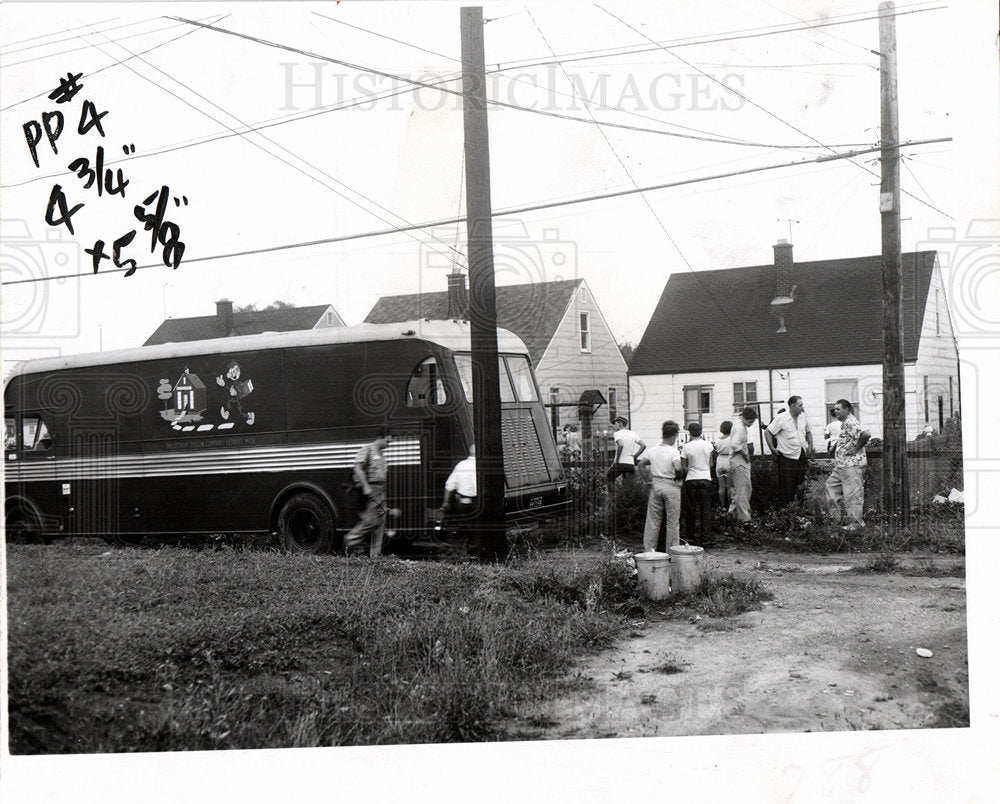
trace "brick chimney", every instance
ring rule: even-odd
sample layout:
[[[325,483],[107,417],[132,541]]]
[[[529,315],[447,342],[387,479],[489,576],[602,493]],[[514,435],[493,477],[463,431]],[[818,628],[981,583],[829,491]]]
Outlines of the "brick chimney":
[[[791,298],[793,289],[792,278],[793,259],[792,254],[793,248],[792,244],[783,239],[779,239],[778,243],[773,246],[774,252],[774,262],[776,270],[776,276],[775,299],[782,298]]]
[[[448,288],[448,303],[447,318],[455,320],[466,320],[468,316],[468,294],[465,274],[457,269],[447,276]]]
[[[787,332],[785,321],[786,315],[794,300],[795,288],[792,275],[793,267],[792,244],[783,239],[779,239],[778,243],[773,246],[774,252],[775,276],[775,295],[770,304],[771,315],[778,320],[777,334]]]
[[[217,333],[219,337],[229,337],[233,331],[233,302],[227,299],[221,299],[216,302],[217,312],[216,318],[217,324]]]

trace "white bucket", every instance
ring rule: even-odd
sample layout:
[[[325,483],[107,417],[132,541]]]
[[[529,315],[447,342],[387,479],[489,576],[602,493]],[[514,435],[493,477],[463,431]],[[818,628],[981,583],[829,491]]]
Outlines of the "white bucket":
[[[704,552],[702,547],[685,544],[672,546],[668,548],[670,559],[670,584],[672,593],[679,594],[691,592],[699,587],[701,580],[701,571]]]
[[[651,551],[637,554],[634,557],[638,573],[638,586],[645,596],[654,600],[663,600],[670,596],[670,556],[665,553]]]

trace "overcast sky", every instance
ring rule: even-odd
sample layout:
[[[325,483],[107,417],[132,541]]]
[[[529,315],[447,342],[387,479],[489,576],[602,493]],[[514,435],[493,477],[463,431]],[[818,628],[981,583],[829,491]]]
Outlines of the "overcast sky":
[[[140,345],[163,318],[212,314],[216,298],[263,306],[279,298],[300,305],[332,303],[349,325],[361,321],[381,294],[444,289],[444,273],[464,255],[464,224],[222,259],[210,258],[453,218],[464,208],[462,106],[458,95],[408,83],[453,80],[460,66],[459,8],[455,4],[185,5],[24,5],[5,8],[2,166],[6,253],[4,280],[92,270],[88,249],[99,238],[110,244],[136,226],[131,208],[164,185],[170,188],[169,220],[178,224],[185,249],[179,269],[166,268],[142,229],[123,254],[152,269],[5,288],[7,361],[38,349],[74,352]],[[709,2],[486,6],[485,37],[491,99],[510,104],[489,109],[493,208],[501,210],[802,160],[878,143],[879,117],[878,27],[873,4],[856,2]],[[769,263],[776,239],[791,236],[799,262],[880,252],[877,153],[498,218],[496,225],[497,284],[585,277],[618,340],[638,342],[670,273]],[[903,3],[898,21],[900,130],[903,140],[951,137],[962,102],[942,38],[955,16],[935,3]],[[955,226],[954,144],[948,142],[906,148],[902,177],[903,250],[925,247],[931,228]],[[100,143],[129,182],[124,197],[97,194],[65,168],[76,157],[93,159]],[[85,204],[72,218],[75,235],[59,225],[64,251],[47,239],[44,213],[55,183],[62,185],[69,205]],[[35,168],[21,126],[55,108],[67,113],[54,155],[43,132]],[[47,95],[68,72],[83,73],[83,88],[71,101],[56,105]],[[103,111],[105,135],[76,133],[84,98]],[[172,20],[171,15],[217,24],[218,32]]]
[[[139,346],[164,318],[213,314],[217,298],[262,306],[279,299],[302,305],[332,303],[348,324],[360,323],[380,295],[445,289],[445,274],[463,251],[464,224],[280,250],[276,248],[450,219],[463,213],[463,128],[457,81],[413,89],[455,78],[461,65],[458,3],[178,3],[4,3],[0,84],[0,179],[2,186],[3,353],[5,373],[14,359]],[[492,101],[489,114],[493,208],[502,210],[709,176],[864,148],[879,142],[878,26],[875,0],[706,0],[699,2],[486,5],[485,41]],[[585,277],[618,340],[638,342],[670,273],[771,263],[776,240],[791,237],[797,262],[880,253],[877,153],[497,218],[495,225],[498,284]],[[898,35],[900,136],[903,141],[954,137],[954,141],[904,148],[902,249],[941,248],[963,359],[962,375],[970,522],[995,536],[1000,496],[981,493],[996,475],[996,416],[979,418],[980,401],[993,400],[1000,330],[997,187],[996,2],[969,0],[956,4],[898,2]],[[165,185],[171,191],[163,219],[176,223],[185,248],[179,268],[168,268],[131,211]],[[66,168],[80,156],[93,161],[99,144],[128,181],[124,197],[90,188]],[[976,740],[885,755],[902,778],[926,761],[976,754]],[[121,258],[152,266],[125,278],[106,259],[95,277],[85,250],[101,238],[110,256],[114,240],[139,226]],[[65,114],[54,152],[42,132],[35,168],[23,129],[56,109]],[[74,229],[45,226],[46,207],[56,183],[64,189]],[[46,97],[68,73],[82,73],[82,90],[62,105]],[[84,100],[93,101],[105,133],[77,133]],[[969,560],[970,583],[976,575],[996,563]],[[615,776],[632,773],[624,748]],[[170,17],[213,23],[212,31]]]

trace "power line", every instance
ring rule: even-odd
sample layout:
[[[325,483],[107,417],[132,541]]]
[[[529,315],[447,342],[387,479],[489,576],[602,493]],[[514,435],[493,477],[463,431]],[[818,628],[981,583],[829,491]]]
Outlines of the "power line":
[[[455,90],[405,77],[374,68],[349,62],[291,46],[278,43],[250,35],[178,17],[173,17],[176,19],[260,44],[266,46],[288,51],[311,58],[318,59],[351,69],[423,87],[458,96],[462,95],[461,90]],[[803,146],[787,145],[772,145],[745,141],[731,138],[727,139],[664,131],[617,123],[602,122],[603,125],[644,133],[652,133],[666,136],[725,144],[772,148],[803,150]],[[592,121],[564,114],[521,106],[496,100],[486,100],[490,105],[591,125]]]
[[[16,62],[6,62],[2,65],[5,69],[16,66],[50,58],[93,48],[95,44],[87,44],[78,48],[60,51],[56,53],[44,55]],[[173,28],[180,27],[177,25],[170,25],[151,31],[134,34],[125,37],[121,37],[120,41],[144,36],[148,36],[164,32]],[[79,34],[76,38],[82,38]]]
[[[95,26],[105,24],[100,22],[91,24],[86,23],[69,29],[63,28],[61,32],[56,32],[44,36],[58,35],[62,33],[74,33],[73,35],[49,42],[36,44],[21,48],[6,51],[5,55],[52,46],[63,42],[72,41],[81,36],[73,32],[83,28],[88,28],[93,33],[82,35],[87,36],[95,33]],[[154,17],[139,21],[127,23],[103,29],[100,33],[104,33],[145,24],[163,19],[161,17]],[[160,31],[156,30],[144,33],[155,33]]]
[[[556,59],[563,64],[594,59],[641,54],[658,50],[665,46],[675,48],[734,41],[795,32],[800,31],[879,19],[878,14],[840,21],[830,21],[790,28],[774,25],[761,28],[743,29],[752,33],[741,35],[742,31],[736,31],[713,38],[688,37],[656,44],[656,47],[637,47],[625,50],[618,48],[582,51],[557,56]],[[511,62],[493,72],[551,65],[555,61],[550,58],[542,60],[534,60],[524,59]],[[929,8],[915,9],[911,11],[896,11],[893,16],[900,16],[931,11],[944,10],[947,6],[942,5]],[[775,28],[783,28],[780,30],[771,30]],[[853,14],[840,16],[856,16]]]
[[[635,117],[717,138],[727,143],[796,150],[808,150],[796,146],[760,144],[733,138],[726,138],[711,132],[659,119],[655,117],[619,107],[601,103],[591,100],[590,105],[626,114]],[[362,32],[397,43],[446,60],[463,64],[460,59],[416,45],[410,42],[385,35],[317,12],[312,12],[317,16]],[[577,96],[573,93],[558,92],[553,88],[548,89],[551,94],[568,97],[575,101]],[[524,79],[504,76],[497,72],[493,72],[511,83],[529,83]],[[849,143],[838,147],[855,147],[859,143]],[[660,133],[669,135],[669,132],[645,130],[650,133]],[[524,111],[536,111],[521,107],[517,107]],[[573,80],[567,76],[569,83],[573,87]],[[534,89],[538,88],[536,84],[529,84]],[[615,125],[607,122],[602,125]],[[581,122],[580,118],[571,118]],[[531,13],[527,10],[521,13]]]
[[[42,34],[8,43],[2,47],[9,48],[20,44],[54,36],[60,35],[65,31],[55,31],[47,34]],[[74,31],[80,28],[101,25],[120,19],[119,17],[116,17],[94,23],[80,25],[68,30]]]
[[[112,63],[87,74],[88,79],[106,70],[120,65],[132,59],[184,38],[200,30],[195,28],[151,47],[125,59],[115,60]],[[52,90],[46,89],[32,96],[0,108],[0,111],[5,111],[48,94]],[[216,16],[213,23],[217,23],[229,17],[230,15]],[[50,174],[47,178],[62,174]],[[18,185],[4,185],[8,186],[20,186]],[[171,28],[180,26],[170,26]],[[116,162],[125,160],[115,160]]]
[[[834,161],[882,150],[877,146],[840,154],[823,156],[770,165],[748,168],[736,171],[618,191],[548,203],[528,205],[495,211],[492,217],[496,218],[642,193],[784,168]],[[185,264],[277,252],[300,248],[344,242],[383,236],[421,229],[459,224],[465,221],[465,217],[454,217],[401,227],[299,242],[236,252],[185,259]],[[90,272],[77,273],[3,282],[2,287],[94,275]],[[899,144],[899,148],[951,141],[949,137],[904,142]],[[100,275],[109,275],[113,273],[124,273],[126,269],[101,270]],[[139,266],[135,269],[162,268],[162,264],[155,263]]]
[[[713,293],[697,274],[690,262],[653,207],[645,193],[640,192],[639,196],[668,240],[682,260],[723,316],[739,335],[759,356],[763,361],[765,357],[756,345],[739,327]],[[625,163],[600,125],[598,123],[598,129],[615,158],[634,187],[638,190],[638,185]],[[545,44],[551,50],[551,46],[529,10],[528,15]],[[566,79],[570,80],[565,68],[560,64],[561,68]],[[588,111],[593,116],[588,106],[584,104]]]
[[[409,225],[409,221],[327,173],[304,158],[293,152],[272,139],[258,132],[258,136],[337,184],[376,207]],[[393,225],[389,220],[366,208],[355,200],[306,171],[284,159],[241,134],[245,141],[272,157],[301,173],[360,209],[386,224]],[[196,90],[140,57],[140,61],[176,83],[202,100],[247,127],[245,122]],[[220,125],[228,127],[225,123],[187,101],[146,76],[136,71],[129,66],[129,70],[176,98]],[[127,48],[101,34],[109,43],[114,44],[134,56]],[[452,247],[439,238],[431,236],[447,248]]]
[[[800,134],[812,140],[822,147],[834,153],[834,148],[822,142],[750,99],[744,94],[736,90],[696,67],[681,57],[673,53],[667,48],[663,46],[663,50],[686,65],[699,72],[728,91],[734,94]],[[616,15],[604,8],[596,6],[642,37],[652,41],[648,36]],[[945,216],[950,217],[932,204],[902,189],[905,194]],[[878,173],[866,167],[851,160],[853,164],[879,179]]]

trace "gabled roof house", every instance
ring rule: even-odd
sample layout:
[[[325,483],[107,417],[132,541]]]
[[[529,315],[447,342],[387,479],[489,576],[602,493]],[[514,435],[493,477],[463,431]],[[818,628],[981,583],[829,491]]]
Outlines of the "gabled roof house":
[[[165,319],[143,345],[183,342],[234,336],[346,326],[344,322],[331,304],[268,310],[233,312],[233,301],[222,299],[216,302],[216,315]]]
[[[717,270],[671,274],[629,368],[631,397],[644,400],[640,410],[633,406],[633,430],[654,438],[663,420],[670,418],[686,424],[697,420],[711,437],[723,420],[730,419],[746,404],[758,404],[765,425],[792,394],[802,396],[815,443],[820,445],[831,407],[840,398],[851,400],[862,423],[876,436],[882,436],[882,271],[880,255],[793,263],[792,244],[779,240],[772,264]],[[905,368],[907,436],[911,440],[928,426],[938,429],[959,408],[958,353],[936,251],[922,251],[902,254],[903,359]]]
[[[553,427],[571,423],[580,425],[584,438],[593,430],[605,430],[615,415],[628,415],[627,363],[584,279],[574,279],[496,287],[497,325],[519,336],[527,347]],[[379,298],[364,323],[388,323],[418,319],[468,319],[468,293],[465,273],[449,273],[447,290]]]

